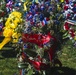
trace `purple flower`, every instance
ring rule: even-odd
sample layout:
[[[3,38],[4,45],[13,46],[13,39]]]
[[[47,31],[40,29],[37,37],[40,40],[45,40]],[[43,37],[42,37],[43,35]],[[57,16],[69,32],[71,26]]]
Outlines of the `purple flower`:
[[[4,28],[3,27],[3,24],[0,23],[0,29]]]
[[[76,42],[75,40],[74,47],[76,47]]]

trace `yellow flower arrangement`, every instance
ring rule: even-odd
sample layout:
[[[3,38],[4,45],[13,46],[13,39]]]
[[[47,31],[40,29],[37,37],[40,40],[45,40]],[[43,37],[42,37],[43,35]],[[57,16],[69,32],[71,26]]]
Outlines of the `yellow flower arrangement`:
[[[3,46],[7,43],[12,40],[13,41],[12,42],[16,43],[14,42],[18,42],[19,37],[21,36],[20,33],[17,32],[16,29],[18,26],[22,21],[21,16],[23,15],[19,12],[15,11],[11,13],[7,19],[7,21],[6,21],[3,33],[3,35],[5,38],[4,39],[0,44],[0,48],[1,50]],[[12,38],[13,38],[14,39],[12,39]]]

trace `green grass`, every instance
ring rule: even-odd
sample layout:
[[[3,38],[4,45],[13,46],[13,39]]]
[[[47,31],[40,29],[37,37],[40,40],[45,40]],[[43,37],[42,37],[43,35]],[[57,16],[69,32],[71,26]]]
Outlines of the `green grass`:
[[[63,67],[61,68],[56,67],[51,69],[49,74],[52,75],[76,75],[76,48],[73,47],[69,41],[67,42],[69,43],[62,45],[61,50],[58,54],[59,58],[61,61],[63,65]],[[19,70],[17,66],[18,64],[17,63],[16,54],[14,50],[10,50],[12,49],[10,47],[8,51],[8,48],[4,47],[2,51],[0,51],[0,75],[19,75]]]
[[[61,61],[63,65],[64,66],[75,69],[76,71],[76,48],[72,46],[72,42],[68,41],[67,42],[67,43],[62,46],[62,52],[59,58],[60,58]]]
[[[2,52],[1,50],[0,53],[0,75],[16,75],[14,74],[18,75],[18,70],[19,70],[17,66],[17,61],[15,53],[11,50],[9,51],[8,49],[7,51],[8,47],[5,51],[5,47]]]
[[[6,59],[1,59],[0,62],[0,75],[13,75],[18,74],[17,68],[18,70],[16,60],[15,58],[4,58]]]

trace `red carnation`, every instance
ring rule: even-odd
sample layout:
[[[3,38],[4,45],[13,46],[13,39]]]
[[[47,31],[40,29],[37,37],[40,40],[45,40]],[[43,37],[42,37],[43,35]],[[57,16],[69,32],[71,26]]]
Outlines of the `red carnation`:
[[[66,22],[64,25],[64,30],[69,30],[69,28],[70,28],[68,23]]]

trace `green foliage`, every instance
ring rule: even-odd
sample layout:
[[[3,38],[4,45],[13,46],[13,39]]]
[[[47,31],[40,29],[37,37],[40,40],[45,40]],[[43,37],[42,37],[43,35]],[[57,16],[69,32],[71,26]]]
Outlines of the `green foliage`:
[[[10,75],[13,75],[16,74],[16,75],[19,75],[19,70],[17,65],[19,64],[17,63],[16,57],[15,58],[14,57],[13,58],[10,56],[10,51],[12,52],[11,55],[14,55],[14,53],[12,52],[12,50],[11,50],[12,48],[7,48],[7,47],[5,47],[3,48],[3,51],[0,51],[0,75],[7,75],[10,74]],[[61,61],[63,65],[63,67],[68,67],[69,70],[70,68],[76,70],[76,48],[72,46],[72,42],[70,40],[67,41],[62,45],[62,48],[60,52],[63,52],[61,54],[58,54],[59,55],[59,58]],[[59,75],[61,75],[62,73],[64,73],[65,69],[67,69],[67,68],[64,69],[64,70],[62,71],[62,69],[60,69],[58,70],[58,69],[52,69],[53,70],[52,73],[49,74],[54,75],[56,74],[59,73]],[[27,68],[29,71],[27,75],[32,75],[30,73],[32,73],[32,69],[31,70],[29,70],[30,67],[29,68]],[[5,56],[4,53],[6,53],[8,56]],[[36,45],[35,48],[38,48],[39,49]],[[8,51],[8,49],[10,49],[10,51]],[[69,75],[69,74],[65,74],[65,75]],[[72,71],[71,69],[70,71]],[[54,72],[57,72],[57,73]],[[6,49],[7,49],[7,50]],[[6,51],[5,51],[6,50]],[[8,57],[9,57],[9,58]]]

